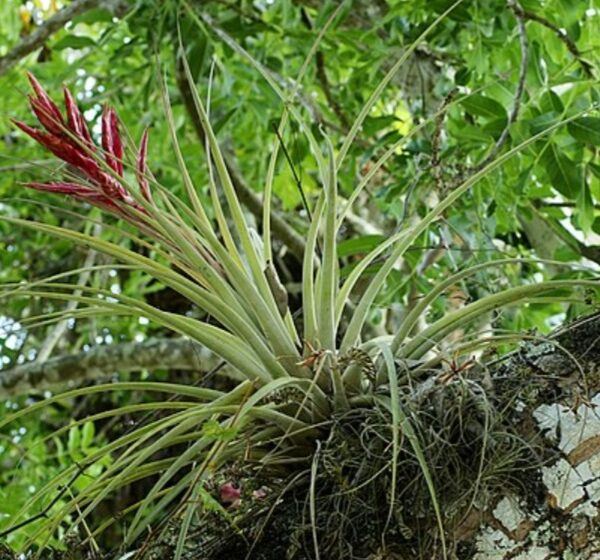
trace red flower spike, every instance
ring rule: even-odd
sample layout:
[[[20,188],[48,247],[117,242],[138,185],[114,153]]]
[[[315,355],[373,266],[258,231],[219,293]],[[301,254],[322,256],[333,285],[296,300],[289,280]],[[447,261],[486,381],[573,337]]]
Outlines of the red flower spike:
[[[138,183],[140,187],[142,194],[150,203],[152,199],[148,181],[147,182],[146,175],[148,171],[146,163],[147,155],[148,133],[148,129],[145,129],[140,142],[140,146],[137,158],[136,167],[137,174],[136,174]]]
[[[118,122],[115,111],[106,105],[102,115],[102,146],[106,153],[105,157],[107,163],[119,176],[123,176],[123,166],[122,162],[123,154],[123,149],[118,128]]]
[[[43,144],[44,132],[34,128],[21,121],[15,119],[11,119],[11,122],[14,124],[28,135],[38,142]]]
[[[64,88],[64,99],[67,116],[65,120],[55,104],[32,74],[28,74],[35,95],[30,96],[30,104],[43,129],[35,128],[19,121],[13,121],[15,125],[59,158],[74,167],[83,177],[81,183],[70,182],[32,183],[27,185],[37,190],[64,194],[112,212],[137,224],[140,220],[129,209],[145,212],[120,182],[108,172],[104,171],[101,164],[95,157],[98,152],[82,114],[68,89]],[[102,144],[106,154],[106,164],[119,176],[123,176],[123,146],[118,128],[118,120],[113,108],[106,107],[102,116]],[[149,187],[143,176],[146,171],[147,136],[145,132],[141,145],[136,170],[141,190],[145,197],[150,198]]]
[[[45,147],[59,158],[68,163],[78,168],[87,175],[98,176],[100,172],[98,164],[90,157],[82,151],[80,147],[71,143],[70,139],[61,137],[32,127],[20,121],[13,121],[15,125]]]

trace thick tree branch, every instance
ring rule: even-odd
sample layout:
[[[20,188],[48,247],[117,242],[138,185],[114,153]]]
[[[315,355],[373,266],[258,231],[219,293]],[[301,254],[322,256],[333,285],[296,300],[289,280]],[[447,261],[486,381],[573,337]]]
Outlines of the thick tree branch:
[[[52,358],[44,362],[32,362],[17,366],[0,372],[0,398],[5,398],[32,390],[42,390],[71,382],[78,384],[109,376],[117,372],[127,372],[154,369],[209,370],[218,360],[196,343],[182,338],[166,339],[153,339],[140,343],[131,343],[115,344],[95,347],[86,352]]]
[[[98,7],[105,7],[114,10],[118,8],[124,8],[125,4],[124,0],[75,0],[68,6],[62,9],[55,14],[38,27],[30,34],[26,36],[4,56],[0,58],[0,77],[19,62],[23,58],[29,54],[42,47],[49,37],[64,27],[64,25],[77,16],[85,12]]]

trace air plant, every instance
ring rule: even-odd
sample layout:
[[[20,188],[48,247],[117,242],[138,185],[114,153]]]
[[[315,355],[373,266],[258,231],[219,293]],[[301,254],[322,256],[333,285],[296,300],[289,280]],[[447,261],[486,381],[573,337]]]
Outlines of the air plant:
[[[150,241],[124,230],[124,234],[155,250],[153,259],[95,237],[59,227],[2,216],[5,221],[91,247],[149,275],[189,299],[213,318],[211,325],[196,318],[163,311],[143,301],[87,286],[76,296],[62,274],[26,285],[7,286],[3,295],[75,300],[95,314],[144,316],[163,327],[190,338],[222,358],[241,380],[230,392],[169,383],[127,382],[71,390],[40,402],[3,420],[2,425],[62,399],[104,391],[144,391],[183,397],[174,408],[166,401],[138,405],[136,412],[161,408],[164,414],[106,444],[80,464],[70,466],[39,490],[13,521],[15,525],[82,470],[109,456],[112,463],[82,490],[48,513],[46,521],[30,535],[30,542],[44,543],[69,518],[72,525],[82,524],[95,508],[118,488],[152,476],[155,484],[141,501],[128,507],[123,546],[138,546],[151,526],[159,536],[167,518],[180,520],[174,558],[181,559],[190,525],[204,514],[198,498],[214,487],[213,495],[239,523],[245,507],[260,508],[260,520],[279,502],[306,497],[307,532],[300,537],[311,542],[315,557],[335,558],[336,542],[349,533],[346,519],[327,513],[348,505],[348,512],[373,520],[373,535],[364,537],[372,546],[430,531],[442,557],[447,555],[445,526],[454,516],[445,508],[451,499],[467,506],[499,480],[484,480],[483,470],[495,460],[518,462],[523,456],[471,367],[443,373],[442,381],[430,385],[426,404],[416,388],[431,370],[442,370],[444,355],[434,352],[446,336],[496,309],[596,283],[584,280],[556,280],[512,288],[479,299],[430,323],[421,333],[414,330],[419,319],[448,288],[485,268],[520,263],[521,259],[505,259],[459,271],[438,284],[412,308],[397,331],[384,338],[369,338],[367,328],[376,298],[405,252],[447,209],[482,178],[523,149],[577,115],[555,124],[506,152],[469,177],[423,217],[395,233],[367,254],[345,279],[340,277],[337,250],[339,232],[349,209],[376,172],[417,130],[390,147],[359,182],[344,205],[338,195],[338,172],[351,145],[383,88],[439,18],[392,68],[365,105],[338,149],[326,134],[316,138],[293,102],[295,91],[282,91],[269,73],[236,44],[230,45],[255,66],[286,104],[281,131],[290,117],[297,120],[307,137],[318,168],[322,188],[312,212],[303,263],[301,320],[295,320],[273,276],[269,217],[274,166],[278,149],[276,144],[265,189],[265,216],[261,243],[247,221],[202,100],[184,57],[183,64],[207,141],[212,219],[189,174],[176,137],[166,89],[162,89],[174,149],[188,201],[176,198],[156,181],[147,168],[147,132],[135,152],[131,175],[116,113],[107,106],[102,117],[102,147],[96,146],[72,95],[65,89],[66,118],[32,75],[31,107],[42,129],[19,122],[15,124],[68,165],[70,180],[29,184],[30,188],[66,195],[98,207],[136,226]],[[239,486],[220,474],[236,464],[255,484],[260,500],[242,500]],[[457,426],[467,414],[473,422],[469,458],[456,451]],[[355,305],[349,305],[355,286],[377,259],[381,264]],[[92,416],[91,420],[124,414],[128,406]],[[466,473],[450,481],[446,477],[450,462],[458,474],[462,463]],[[89,530],[92,542],[114,520]],[[475,341],[462,346],[463,355],[486,342]],[[445,436],[436,441],[429,428]]]

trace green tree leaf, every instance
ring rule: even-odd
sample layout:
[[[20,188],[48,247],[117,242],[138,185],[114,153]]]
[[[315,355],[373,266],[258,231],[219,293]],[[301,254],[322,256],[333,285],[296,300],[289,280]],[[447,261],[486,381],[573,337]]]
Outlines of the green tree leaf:
[[[474,94],[464,99],[461,103],[468,113],[488,119],[506,118],[506,110],[499,102],[491,98],[478,94]]]
[[[591,145],[600,145],[600,118],[594,117],[581,117],[571,122],[566,126],[571,136],[583,143]]]
[[[579,166],[561,151],[555,143],[551,142],[543,152],[540,159],[551,182],[552,187],[560,193],[567,197],[573,198],[577,197],[582,183],[581,178],[581,170]]]
[[[86,36],[74,35],[67,35],[55,43],[52,47],[56,50],[63,50],[67,48],[76,49],[80,49],[88,47],[93,47],[97,46],[96,42],[91,38]]]
[[[577,200],[577,221],[579,226],[585,234],[591,233],[594,221],[594,205],[588,185],[584,181]]]

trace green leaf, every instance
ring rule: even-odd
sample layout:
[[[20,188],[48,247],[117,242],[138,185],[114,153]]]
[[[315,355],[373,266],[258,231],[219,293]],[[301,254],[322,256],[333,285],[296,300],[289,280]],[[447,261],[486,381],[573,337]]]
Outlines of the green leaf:
[[[600,165],[590,162],[588,162],[587,166],[595,177],[600,179]]]
[[[491,135],[495,138],[499,137],[506,126],[507,122],[507,117],[500,117],[489,121],[483,126],[482,125],[482,130]]]
[[[489,119],[506,118],[506,110],[499,102],[491,98],[478,94],[473,94],[461,101],[461,104],[467,112],[473,115]]]
[[[576,215],[578,224],[585,234],[591,233],[594,221],[594,205],[588,185],[584,180],[577,199],[577,213]]]
[[[481,126],[475,126],[467,123],[450,120],[448,126],[449,132],[455,137],[459,139],[487,143],[490,139],[490,134],[486,133]]]
[[[594,117],[580,117],[567,125],[567,129],[570,135],[580,142],[591,145],[600,145],[600,118]]]
[[[392,115],[381,115],[383,116],[371,117],[367,117],[363,124],[363,129],[366,135],[369,136],[373,135],[382,130],[389,127],[395,122],[399,120],[396,116]]]
[[[454,8],[447,16],[450,19],[463,22],[468,22],[472,20],[472,18],[468,10],[468,3],[463,3]],[[441,14],[450,8],[455,4],[455,0],[431,0],[429,6],[435,13]]]
[[[546,171],[554,189],[565,196],[571,198],[576,198],[580,189],[581,181],[581,171],[579,166],[567,156],[563,154],[555,143],[551,142],[543,152],[541,156],[540,160]]]
[[[542,55],[542,49],[537,41],[533,41],[529,50],[530,51],[529,62],[527,72],[527,82],[528,84],[532,82],[536,85],[543,85],[547,83],[548,79],[548,75],[545,61]]]
[[[542,112],[545,113],[555,112],[561,114],[564,110],[564,106],[560,98],[552,89],[548,89],[540,95],[539,107]]]
[[[111,23],[113,18],[112,14],[109,9],[103,8],[96,8],[85,12],[72,20],[74,24],[85,23],[83,24],[104,23]]]
[[[67,48],[76,49],[80,49],[88,47],[93,47],[97,46],[96,42],[91,38],[86,36],[72,35],[67,35],[55,43],[52,47],[56,50],[62,50]]]
[[[200,484],[197,488],[201,504],[204,511],[219,513],[225,517],[228,515],[226,511],[216,499],[203,487]]]
[[[471,71],[466,67],[461,68],[455,73],[454,80],[457,85],[466,85],[471,77]]]
[[[534,10],[539,8],[540,6],[540,0],[521,0],[520,5],[525,9]]]
[[[95,427],[93,422],[89,421],[83,425],[81,433],[81,448],[88,448],[93,442],[95,434]]]
[[[226,442],[232,441],[238,435],[238,429],[234,427],[228,427],[222,426],[217,420],[207,420],[202,427],[202,431],[205,436],[215,440]]]
[[[554,111],[551,111],[537,116],[527,121],[531,134],[537,134],[550,127],[554,125],[560,121],[560,114]]]
[[[365,235],[359,237],[348,239],[339,243],[337,248],[338,250],[338,257],[340,258],[352,255],[369,252],[379,245],[383,241],[384,237],[381,235]]]

